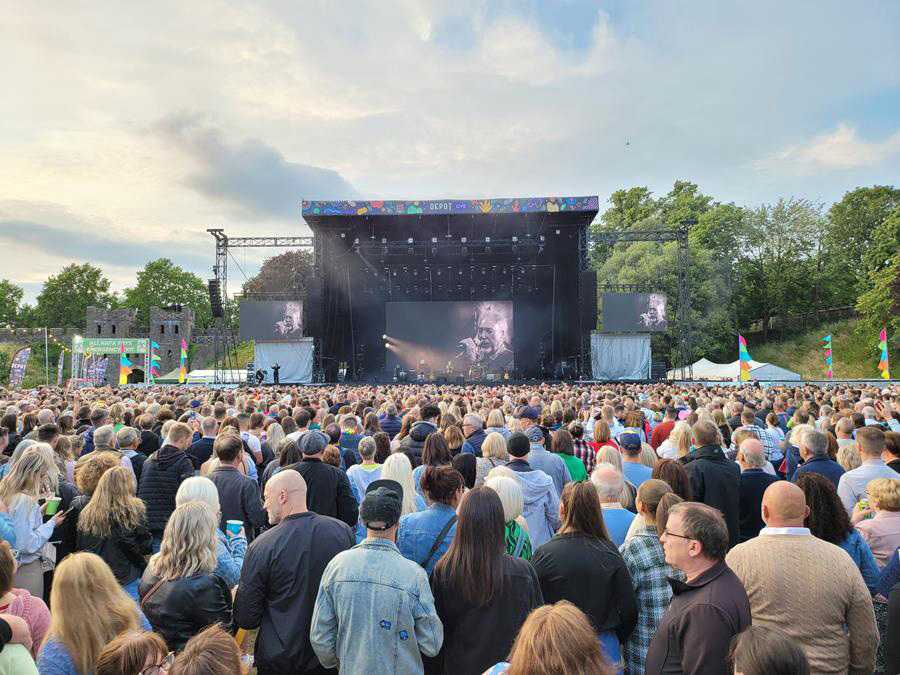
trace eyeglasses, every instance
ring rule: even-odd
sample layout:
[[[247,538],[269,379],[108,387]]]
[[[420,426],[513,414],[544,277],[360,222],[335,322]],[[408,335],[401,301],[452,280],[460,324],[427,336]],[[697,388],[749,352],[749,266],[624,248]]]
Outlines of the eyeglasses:
[[[174,652],[168,652],[161,662],[146,667],[140,671],[139,675],[162,675],[170,669],[174,662],[175,656]]]
[[[681,538],[687,540],[693,540],[693,537],[691,537],[671,532],[666,529],[665,528],[661,534],[667,537],[672,537]]]

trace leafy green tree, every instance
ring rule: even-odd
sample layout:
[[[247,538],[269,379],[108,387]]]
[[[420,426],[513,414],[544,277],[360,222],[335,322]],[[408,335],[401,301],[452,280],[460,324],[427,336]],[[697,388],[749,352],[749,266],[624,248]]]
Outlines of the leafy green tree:
[[[856,307],[862,319],[862,323],[869,337],[885,326],[889,327],[889,332],[895,342],[900,330],[900,251],[897,251],[886,265],[870,274],[871,287],[859,297]]]
[[[20,305],[23,297],[23,289],[3,278],[0,282],[0,325],[11,325],[16,323],[19,318]]]
[[[137,310],[137,325],[146,328],[149,324],[149,310],[151,306],[161,307],[178,304],[191,308],[194,313],[195,323],[198,328],[205,328],[211,323],[211,309],[209,301],[207,286],[199,276],[185,270],[165,257],[147,263],[143,269],[137,273],[137,282],[134,287],[125,289],[123,305]]]
[[[115,295],[109,292],[110,282],[103,274],[102,270],[88,263],[78,265],[73,263],[67,266],[56,275],[48,278],[38,296],[31,323],[51,327],[80,328],[84,326],[87,306],[95,306],[109,308],[115,303]]]
[[[314,264],[311,252],[304,250],[291,250],[269,258],[264,261],[258,274],[243,285],[243,294],[261,298],[269,294],[282,299],[287,294],[299,299],[306,298],[309,281],[312,277]]]

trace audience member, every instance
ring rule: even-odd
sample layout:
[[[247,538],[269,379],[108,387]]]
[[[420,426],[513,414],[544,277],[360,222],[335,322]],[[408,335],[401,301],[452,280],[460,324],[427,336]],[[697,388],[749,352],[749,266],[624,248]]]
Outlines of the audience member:
[[[852,515],[855,505],[866,495],[869,482],[877,478],[900,478],[899,474],[886,465],[882,457],[885,445],[885,434],[881,429],[872,426],[860,428],[856,432],[856,446],[862,462],[860,466],[842,475],[838,484],[838,493],[847,512]]]
[[[506,552],[510,556],[527,560],[531,560],[533,553],[532,544],[523,515],[524,503],[521,487],[510,471],[510,475],[494,475],[492,469],[492,475],[489,475],[484,485],[495,491],[500,499],[504,511]],[[496,470],[509,471],[505,468]]]
[[[868,483],[869,509],[861,509],[858,502],[851,520],[870,548],[878,565],[883,567],[900,544],[900,475],[896,478],[877,478]],[[867,518],[868,514],[874,517]]]
[[[406,558],[421,565],[429,576],[437,562],[449,548],[456,532],[457,508],[465,490],[464,479],[458,471],[449,466],[434,466],[422,464],[425,469],[421,479],[422,490],[429,506],[424,510],[402,516],[397,539],[397,547]],[[426,443],[426,457],[428,444],[432,438],[440,438],[434,434]]]
[[[16,564],[14,551],[6,541],[0,541],[0,614],[19,617],[26,622],[32,639],[31,653],[36,659],[39,648],[43,644],[51,619],[49,609],[43,600],[30,594],[27,590],[14,587],[13,583],[16,569]]]
[[[737,464],[725,457],[719,439],[720,433],[714,423],[700,420],[692,428],[692,443],[695,449],[688,455],[685,467],[691,479],[692,492],[695,500],[719,510],[723,514],[729,535],[729,546],[733,546],[739,541],[740,529],[740,469]]]
[[[157,550],[168,520],[175,508],[175,495],[181,482],[193,474],[194,466],[186,451],[192,440],[192,430],[187,424],[175,423],[170,426],[164,445],[144,462],[140,483],[138,489],[138,496],[146,503],[148,526],[154,541],[154,550]]]
[[[553,480],[557,495],[561,494],[564,485],[572,479],[565,463],[561,458],[546,450],[544,433],[541,427],[535,425],[528,428],[524,433],[529,441],[528,463],[532,469],[542,471]]]
[[[352,527],[356,525],[358,517],[358,505],[346,475],[341,469],[322,462],[322,455],[327,445],[328,438],[321,431],[309,431],[301,437],[298,445],[303,457],[300,462],[289,467],[297,471],[304,478],[307,488],[307,503],[309,510],[324,516],[335,517]]]
[[[737,461],[741,470],[739,488],[739,542],[747,541],[757,536],[764,525],[761,515],[761,507],[763,495],[767,487],[779,479],[767,473],[762,469],[766,462],[765,452],[761,441],[751,437],[741,442],[737,454]]]
[[[234,640],[227,632],[217,625],[213,625],[191,638],[174,660],[166,675],[243,675],[247,672],[242,663],[240,651]]]
[[[347,470],[346,474],[357,502],[361,502],[368,486],[372,482],[380,478],[382,467],[380,462],[374,460],[377,449],[377,443],[374,436],[368,436],[361,439],[358,445],[358,451],[361,459],[360,463],[352,466]]]
[[[507,448],[511,459],[507,466],[515,473],[515,477],[521,486],[525,505],[523,514],[527,524],[532,543],[535,548],[550,540],[559,525],[559,497],[552,478],[542,471],[533,469],[528,460],[531,446],[528,437],[520,432],[513,433],[507,442]]]
[[[823,475],[834,483],[835,487],[837,487],[841,477],[845,472],[839,463],[831,459],[829,455],[828,437],[825,433],[814,430],[810,430],[800,436],[798,449],[803,463],[799,465],[791,478],[792,482],[797,482],[798,477],[808,472],[814,472]]]
[[[610,538],[616,546],[621,546],[624,542],[627,533],[636,515],[622,506],[620,499],[624,486],[623,475],[610,464],[606,463],[598,463],[591,475],[590,479],[598,495],[601,505],[602,516]]]
[[[734,666],[734,672],[740,675],[810,675],[810,667],[804,651],[784,634],[777,630],[755,626],[751,626],[733,639],[730,656]]]
[[[121,634],[106,645],[100,653],[97,659],[95,675],[155,675],[163,675],[169,672],[175,657],[174,653],[169,651],[163,639],[155,633],[147,631],[129,631]]]
[[[242,474],[240,470],[244,463],[243,443],[237,435],[225,433],[215,439],[213,450],[219,465],[207,475],[217,489],[220,507],[220,529],[225,530],[225,523],[230,520],[242,521],[248,543],[252,541],[258,531],[267,524],[267,515],[263,508],[257,481]]]

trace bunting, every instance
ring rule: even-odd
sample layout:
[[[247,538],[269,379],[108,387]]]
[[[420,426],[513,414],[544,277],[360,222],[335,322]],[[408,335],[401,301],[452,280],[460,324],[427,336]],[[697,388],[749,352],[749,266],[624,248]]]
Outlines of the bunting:
[[[160,347],[158,343],[151,340],[150,345],[150,357],[149,382],[153,383],[156,377],[159,377],[161,373],[160,368],[160,357],[158,351]]]
[[[748,352],[747,347],[747,343],[744,337],[740,334],[738,335],[739,349],[740,375],[740,381],[749,381],[750,379],[751,357]]]
[[[832,335],[830,334],[822,338],[826,368],[826,379],[833,379],[833,366]]]
[[[889,362],[886,327],[880,331],[879,337],[880,359],[878,366],[882,379],[890,380]]]
[[[120,347],[120,362],[119,385],[123,385],[128,383],[128,376],[133,372],[133,363],[126,357],[124,341]]]
[[[188,352],[188,347],[186,342],[182,337],[181,344],[180,364],[179,377],[179,383],[184,383],[186,379],[187,372],[186,367]]]

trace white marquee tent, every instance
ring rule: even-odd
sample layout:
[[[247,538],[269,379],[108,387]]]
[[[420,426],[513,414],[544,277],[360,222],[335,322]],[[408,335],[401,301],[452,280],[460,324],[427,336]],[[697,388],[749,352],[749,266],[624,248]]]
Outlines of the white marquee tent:
[[[717,364],[703,358],[693,364],[691,368],[669,370],[667,374],[668,379],[682,379],[732,381],[738,381],[740,373],[740,362],[736,361],[725,364]],[[770,363],[765,363],[751,360],[750,379],[756,381],[776,381],[780,380],[797,381],[802,379],[800,374]]]

